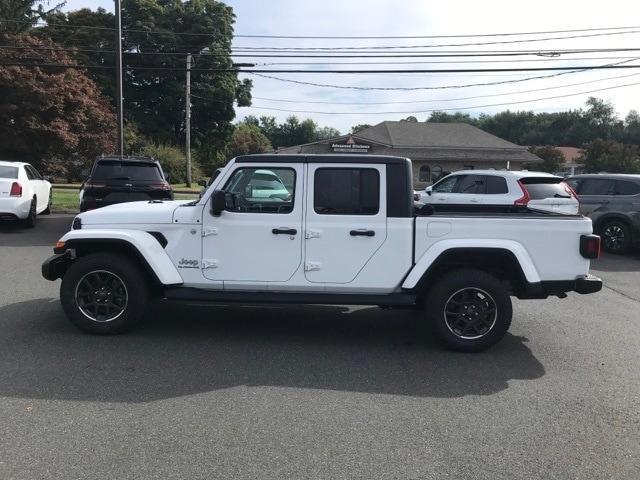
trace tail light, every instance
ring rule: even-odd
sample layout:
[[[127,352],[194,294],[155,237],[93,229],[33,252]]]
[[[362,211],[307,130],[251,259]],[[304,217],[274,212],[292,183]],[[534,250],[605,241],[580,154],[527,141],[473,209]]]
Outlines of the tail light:
[[[22,188],[21,184],[17,182],[13,182],[11,186],[10,195],[12,197],[21,197],[22,195]]]
[[[593,259],[599,258],[601,250],[601,240],[599,236],[591,234],[592,235],[582,235],[580,238],[580,253],[584,258]]]
[[[571,185],[566,182],[562,182],[562,184],[566,192],[579,202],[579,200],[578,196],[576,192],[571,186]]]
[[[159,182],[155,183],[151,183],[150,186],[151,187],[156,189],[167,190],[171,190],[171,189],[170,185],[166,182]]]
[[[529,192],[521,181],[517,182],[521,190],[523,195],[521,197],[514,201],[514,205],[516,205],[527,206],[531,198]]]

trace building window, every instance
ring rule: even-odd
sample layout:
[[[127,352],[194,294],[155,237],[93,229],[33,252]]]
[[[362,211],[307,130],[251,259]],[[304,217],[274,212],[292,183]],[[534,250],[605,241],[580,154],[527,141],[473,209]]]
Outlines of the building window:
[[[437,165],[435,165],[432,169],[432,180],[433,182],[437,182],[441,177],[442,179],[442,173],[443,171],[441,166]]]
[[[431,170],[429,166],[425,164],[426,165],[421,165],[419,171],[419,179],[418,177],[419,182],[430,182],[431,180]]]

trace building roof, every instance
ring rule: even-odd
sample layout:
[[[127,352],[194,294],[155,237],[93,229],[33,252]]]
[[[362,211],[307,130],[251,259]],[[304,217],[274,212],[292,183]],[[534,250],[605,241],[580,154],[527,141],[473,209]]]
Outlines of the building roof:
[[[471,125],[463,123],[442,123],[395,121],[385,121],[353,134],[321,140],[307,144],[278,149],[278,153],[297,153],[304,152],[304,147],[316,144],[332,143],[347,140],[351,137],[356,141],[362,143],[371,143],[388,147],[393,150],[393,155],[417,159],[426,158],[432,160],[475,161],[479,160],[500,161],[512,160],[529,163],[539,163],[543,161],[529,152],[526,147],[511,143]]]

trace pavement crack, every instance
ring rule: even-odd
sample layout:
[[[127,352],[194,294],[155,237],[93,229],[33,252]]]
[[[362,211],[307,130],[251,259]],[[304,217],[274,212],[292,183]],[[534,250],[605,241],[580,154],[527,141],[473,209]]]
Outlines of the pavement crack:
[[[603,285],[603,287],[608,289],[625,297],[635,302],[640,303],[640,300],[625,293],[621,291],[607,285]]]

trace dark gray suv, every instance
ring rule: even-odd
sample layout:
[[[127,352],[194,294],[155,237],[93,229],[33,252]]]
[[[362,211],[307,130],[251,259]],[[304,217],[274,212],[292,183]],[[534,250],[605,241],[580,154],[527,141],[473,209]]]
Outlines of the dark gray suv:
[[[584,174],[569,177],[566,182],[577,192],[580,203],[580,213],[591,218],[593,222],[594,232],[602,236],[603,248],[607,251],[614,253],[626,253],[634,246],[640,246],[640,175],[610,174]]]

